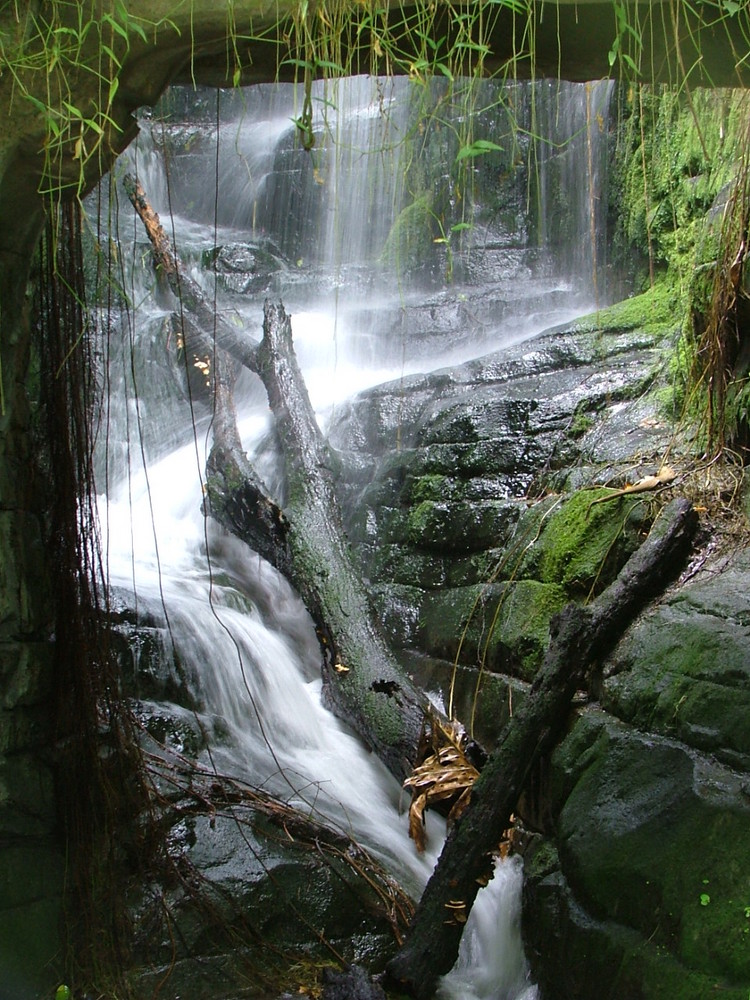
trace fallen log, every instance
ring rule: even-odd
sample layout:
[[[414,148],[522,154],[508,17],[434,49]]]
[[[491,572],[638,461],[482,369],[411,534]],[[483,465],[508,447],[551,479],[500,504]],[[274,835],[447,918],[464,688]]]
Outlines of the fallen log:
[[[334,478],[335,457],[322,438],[294,352],[290,319],[281,305],[265,303],[264,336],[258,348],[258,372],[266,387],[285,466],[287,497],[283,510],[266,497],[253,474],[232,482],[225,472],[245,469],[236,445],[224,458],[211,453],[208,483],[209,510],[225,527],[252,545],[286,576],[302,598],[313,619],[321,648],[325,704],[351,725],[400,781],[412,772],[426,729],[431,728],[436,713],[397,663],[383,635],[345,537]],[[259,544],[256,511],[271,502],[275,520]]]
[[[450,832],[434,872],[425,889],[403,947],[388,964],[388,976],[397,988],[419,998],[432,997],[438,977],[451,969],[456,959],[461,933],[478,891],[492,876],[493,852],[514,810],[533,764],[553,747],[566,724],[573,695],[637,613],[674,576],[689,547],[698,518],[687,500],[675,500],[662,511],[645,542],[632,556],[613,583],[590,606],[567,605],[551,622],[551,643],[527,699],[505,727],[497,747],[473,787],[471,804]]]
[[[263,339],[252,345],[218,317],[205,300],[197,283],[184,274],[165,234],[139,183],[128,177],[125,187],[152,243],[155,265],[164,275],[188,321],[183,328],[191,331],[191,349],[213,358],[214,444],[207,463],[206,512],[275,566],[295,587],[313,618],[322,653],[323,694],[326,705],[351,725],[400,781],[411,774],[426,736],[430,737],[438,713],[400,667],[387,644],[345,537],[335,486],[336,459],[320,433],[293,347],[291,322],[282,305],[265,303]],[[266,388],[285,467],[287,498],[283,509],[270,495],[243,450],[236,424],[232,391],[234,378],[231,358],[259,375]]]
[[[225,351],[239,363],[252,371],[256,371],[257,365],[256,355],[257,345],[249,341],[219,315],[207,300],[199,285],[181,268],[158,216],[151,206],[141,184],[129,173],[123,180],[123,185],[131,203],[139,216],[152,246],[152,254],[155,270],[163,277],[180,305],[180,313],[189,318],[183,328],[185,347],[197,355],[213,356],[217,349]]]

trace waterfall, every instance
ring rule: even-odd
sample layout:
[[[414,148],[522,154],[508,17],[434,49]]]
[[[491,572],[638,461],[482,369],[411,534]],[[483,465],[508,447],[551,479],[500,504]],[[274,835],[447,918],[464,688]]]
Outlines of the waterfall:
[[[156,117],[144,116],[139,143],[123,159],[127,170],[136,170],[168,231],[174,230],[182,258],[227,320],[259,337],[263,296],[280,294],[293,317],[295,344],[312,401],[323,425],[332,406],[359,390],[398,375],[455,361],[515,342],[592,307],[606,292],[594,274],[603,263],[590,210],[602,211],[607,84],[586,90],[569,84],[542,85],[471,85],[471,116],[444,84],[361,79],[314,85],[315,145],[309,153],[300,148],[296,123],[301,95],[291,86],[260,86],[237,92],[169,93]],[[170,638],[194,693],[215,765],[319,812],[350,831],[418,895],[436,859],[444,830],[438,817],[429,818],[430,851],[419,857],[408,838],[400,790],[392,777],[320,703],[319,656],[310,620],[285,581],[238,541],[227,537],[201,515],[202,477],[210,442],[210,413],[197,368],[188,380],[166,345],[175,335],[151,270],[145,240],[126,208],[114,198],[108,209],[118,226],[93,221],[100,245],[117,245],[115,276],[122,312],[101,319],[104,393],[97,463],[109,584],[130,593],[138,604],[165,610]],[[533,1000],[519,933],[521,866],[517,859],[502,863],[472,910],[455,971],[442,982],[440,996],[496,1000]],[[265,395],[257,378],[244,373],[235,395],[243,444],[267,483],[277,482]],[[571,205],[565,228],[549,221],[554,203]],[[493,154],[475,144],[492,136]],[[568,249],[588,247],[575,258]]]

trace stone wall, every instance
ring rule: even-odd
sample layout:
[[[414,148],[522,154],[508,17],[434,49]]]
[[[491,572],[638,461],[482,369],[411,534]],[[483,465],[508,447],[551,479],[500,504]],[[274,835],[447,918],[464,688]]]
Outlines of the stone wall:
[[[35,235],[31,211],[24,228],[15,227],[17,258],[0,251],[0,301],[2,305],[2,353],[3,411],[0,415],[0,699],[0,984],[0,997],[30,997],[54,979],[54,966],[60,959],[60,924],[64,861],[62,844],[58,841],[53,769],[52,656],[54,610],[44,543],[43,516],[38,463],[32,435],[34,391],[40,375],[33,371],[26,291],[27,277]],[[38,227],[42,214],[36,213]]]

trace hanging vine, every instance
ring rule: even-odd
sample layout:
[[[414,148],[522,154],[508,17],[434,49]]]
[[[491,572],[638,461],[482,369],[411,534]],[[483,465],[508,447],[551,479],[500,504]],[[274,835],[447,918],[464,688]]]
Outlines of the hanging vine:
[[[105,965],[107,978],[116,984],[127,954],[131,933],[123,900],[126,873],[142,870],[154,851],[150,825],[134,822],[151,808],[132,717],[120,693],[117,671],[106,628],[106,597],[101,573],[93,468],[92,411],[95,393],[90,320],[85,304],[80,205],[76,202],[62,203],[57,218],[49,220],[40,249],[36,309],[41,357],[44,424],[43,440],[48,459],[48,544],[54,576],[56,622],[54,652],[57,793],[69,855],[69,878],[66,925],[69,970],[94,978]]]

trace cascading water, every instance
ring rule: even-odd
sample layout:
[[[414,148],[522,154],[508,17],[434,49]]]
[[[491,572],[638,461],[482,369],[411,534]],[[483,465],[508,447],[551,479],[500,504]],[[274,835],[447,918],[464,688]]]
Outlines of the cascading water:
[[[146,120],[133,162],[150,199],[176,237],[179,252],[225,317],[258,338],[263,296],[280,294],[293,317],[295,344],[313,403],[323,423],[332,406],[362,388],[408,372],[453,362],[517,341],[591,307],[604,290],[593,275],[603,259],[591,245],[578,274],[570,272],[559,226],[552,239],[543,215],[527,209],[531,189],[538,206],[550,202],[546,182],[556,174],[556,199],[601,185],[601,122],[606,119],[607,84],[585,91],[563,84],[565,112],[554,120],[549,88],[517,84],[501,94],[488,85],[471,93],[472,115],[442,87],[426,88],[403,81],[358,80],[316,86],[316,145],[308,154],[298,145],[293,87],[260,87],[236,94],[170,95],[165,121]],[[137,604],[163,608],[169,633],[212,744],[212,762],[352,830],[417,895],[429,874],[443,833],[439,819],[430,818],[431,853],[419,857],[408,839],[395,781],[320,704],[317,647],[312,626],[286,583],[241,543],[224,535],[201,515],[202,475],[210,442],[210,412],[201,394],[201,368],[188,380],[168,355],[169,311],[155,291],[143,236],[123,211],[118,227],[120,278],[132,306],[122,310],[120,331],[105,323],[109,356],[99,459],[108,575]],[[520,862],[504,862],[472,911],[455,971],[442,983],[440,997],[532,1000],[519,933]],[[267,483],[276,483],[265,396],[255,377],[244,376],[236,395],[243,443]],[[567,236],[579,248],[595,232],[582,209]],[[495,158],[475,142],[485,134],[492,138]],[[528,136],[543,128],[550,130],[536,147]],[[559,150],[572,161],[563,168],[553,160]],[[190,115],[174,114],[180,104],[191,103]],[[576,154],[564,137],[578,136]],[[423,118],[426,99],[434,110]]]

